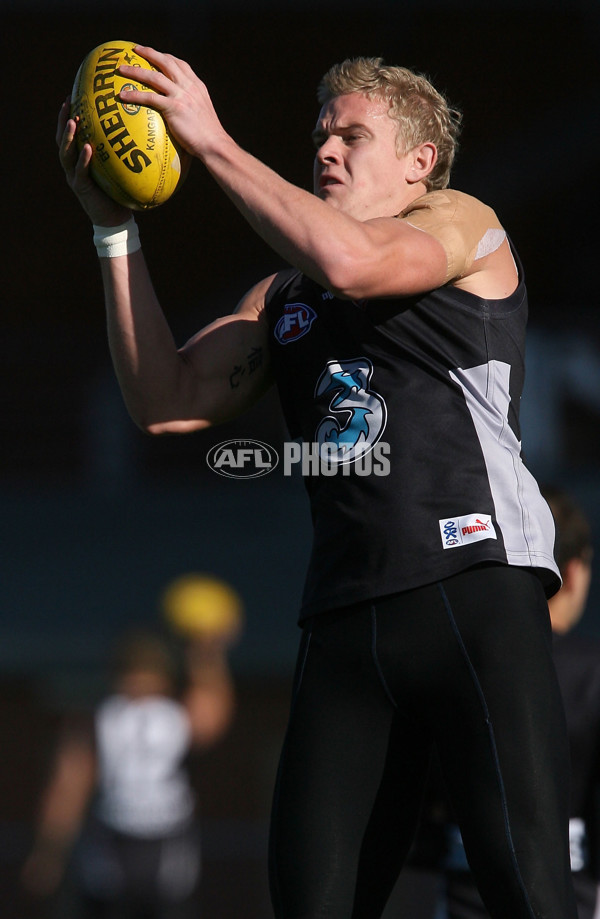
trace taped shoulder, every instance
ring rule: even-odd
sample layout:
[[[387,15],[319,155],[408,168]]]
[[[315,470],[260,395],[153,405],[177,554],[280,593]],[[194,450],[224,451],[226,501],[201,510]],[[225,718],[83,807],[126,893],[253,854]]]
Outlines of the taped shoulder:
[[[477,258],[492,251],[502,243],[506,235],[493,209],[472,196],[450,189],[428,192],[413,202],[399,215],[400,219],[438,239],[444,248],[447,258],[447,269],[446,282],[465,276]]]

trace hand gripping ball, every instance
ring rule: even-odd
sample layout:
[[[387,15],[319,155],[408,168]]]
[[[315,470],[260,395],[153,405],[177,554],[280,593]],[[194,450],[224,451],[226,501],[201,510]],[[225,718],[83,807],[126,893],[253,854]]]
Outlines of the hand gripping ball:
[[[90,168],[92,176],[105,193],[124,206],[137,210],[149,209],[165,203],[181,185],[187,173],[192,158],[172,137],[165,121],[158,111],[146,106],[125,104],[117,97],[122,88],[147,89],[143,84],[121,76],[115,71],[122,64],[157,70],[133,51],[134,43],[126,41],[112,41],[98,46],[85,57],[76,75],[71,96],[71,115],[79,119],[77,142],[80,150],[86,142],[94,148]]]

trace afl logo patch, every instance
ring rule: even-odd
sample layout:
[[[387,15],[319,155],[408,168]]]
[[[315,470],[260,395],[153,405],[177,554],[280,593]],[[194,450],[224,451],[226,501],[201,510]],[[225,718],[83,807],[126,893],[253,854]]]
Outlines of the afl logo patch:
[[[317,317],[317,315],[311,307],[303,303],[298,302],[285,304],[284,312],[278,321],[274,329],[274,334],[279,343],[284,345],[297,340],[309,332],[312,324]]]

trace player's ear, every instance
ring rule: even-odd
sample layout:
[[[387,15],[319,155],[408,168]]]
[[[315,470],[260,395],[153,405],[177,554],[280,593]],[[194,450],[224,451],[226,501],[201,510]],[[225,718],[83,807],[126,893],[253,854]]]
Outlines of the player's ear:
[[[411,183],[415,183],[420,181],[424,181],[433,169],[437,161],[437,150],[435,145],[431,142],[425,142],[414,147],[411,153],[411,161],[410,168],[408,172],[408,178]]]

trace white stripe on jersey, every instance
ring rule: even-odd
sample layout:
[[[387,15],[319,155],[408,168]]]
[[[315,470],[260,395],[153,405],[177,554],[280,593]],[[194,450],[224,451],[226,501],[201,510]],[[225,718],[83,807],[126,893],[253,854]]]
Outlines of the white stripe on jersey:
[[[510,364],[500,361],[492,360],[484,364],[464,370],[459,368],[449,376],[462,388],[482,450],[495,509],[496,520],[503,537],[508,563],[519,566],[546,566],[558,573],[553,553],[554,539],[554,525],[551,511],[540,493],[537,483],[523,463],[520,455],[522,447],[508,421],[510,398]]]

